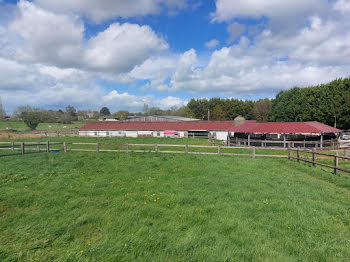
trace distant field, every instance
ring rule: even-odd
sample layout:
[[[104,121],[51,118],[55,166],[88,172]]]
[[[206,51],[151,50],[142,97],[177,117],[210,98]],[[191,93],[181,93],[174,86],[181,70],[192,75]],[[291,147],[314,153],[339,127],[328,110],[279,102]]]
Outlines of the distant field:
[[[49,123],[40,123],[38,127],[37,126],[37,130],[50,130],[65,129],[78,128],[84,125],[87,122],[81,121],[75,121],[71,124]],[[17,122],[9,122],[5,121],[7,122],[0,122],[0,130],[6,130],[7,128],[10,129],[18,131],[26,131],[30,129],[25,125],[25,123],[21,121]]]
[[[230,157],[185,155],[94,153],[60,153],[0,157],[0,261],[7,261],[158,261],[350,261],[350,181],[347,176],[334,176],[328,171],[284,159],[252,159],[248,157]]]

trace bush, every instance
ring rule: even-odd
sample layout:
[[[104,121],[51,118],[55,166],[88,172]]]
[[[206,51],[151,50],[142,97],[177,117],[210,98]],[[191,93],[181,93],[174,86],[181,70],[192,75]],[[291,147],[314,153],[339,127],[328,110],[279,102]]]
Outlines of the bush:
[[[39,123],[43,122],[42,120],[42,116],[40,112],[22,112],[21,116],[24,122],[31,130],[35,130],[39,124]]]

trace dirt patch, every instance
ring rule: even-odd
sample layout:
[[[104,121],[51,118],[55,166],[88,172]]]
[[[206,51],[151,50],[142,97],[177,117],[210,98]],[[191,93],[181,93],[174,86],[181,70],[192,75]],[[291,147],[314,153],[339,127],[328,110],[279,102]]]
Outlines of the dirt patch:
[[[45,135],[39,134],[27,133],[23,133],[5,132],[0,132],[0,140],[1,138],[12,139],[29,138],[41,138]]]

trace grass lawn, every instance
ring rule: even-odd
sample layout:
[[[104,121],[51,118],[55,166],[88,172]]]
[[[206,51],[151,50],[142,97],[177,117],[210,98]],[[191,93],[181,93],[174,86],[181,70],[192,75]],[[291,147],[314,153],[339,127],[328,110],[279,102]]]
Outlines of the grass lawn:
[[[87,122],[85,121],[75,121],[71,123],[73,124],[50,123],[41,123],[38,125],[37,130],[55,130],[60,129],[58,130],[65,129],[79,128],[82,126]],[[24,131],[28,131],[29,129],[24,122],[20,121],[9,121],[1,122],[0,120],[0,130],[6,130],[6,128],[13,130],[20,131],[18,132]]]
[[[253,159],[246,157],[229,157],[185,155],[96,153],[60,153],[31,154],[0,158],[0,261],[22,261],[26,260],[43,261],[258,261],[350,261],[350,180],[344,176],[334,176],[327,170],[283,159]]]

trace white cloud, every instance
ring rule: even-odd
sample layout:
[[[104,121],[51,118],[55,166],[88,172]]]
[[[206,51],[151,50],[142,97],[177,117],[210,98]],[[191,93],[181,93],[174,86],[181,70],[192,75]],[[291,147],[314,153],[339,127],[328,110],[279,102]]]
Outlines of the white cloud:
[[[183,106],[187,104],[187,101],[185,101],[177,97],[169,96],[165,98],[160,100],[159,103],[159,107],[165,109],[169,108],[174,107],[174,106],[179,107]]]
[[[332,57],[331,53],[335,54],[337,50],[333,51],[326,48],[320,51],[320,54],[313,54],[318,57],[301,58],[293,57],[295,51],[292,46],[278,46],[279,42],[272,38],[272,42],[277,45],[271,48],[271,42],[266,43],[264,37],[269,40],[272,35],[265,32],[258,43],[252,46],[248,39],[242,37],[239,44],[229,47],[225,47],[219,50],[214,51],[205,67],[199,67],[197,63],[198,60],[196,52],[192,50],[185,52],[179,62],[178,69],[172,78],[172,88],[177,91],[182,90],[189,91],[195,93],[210,93],[214,92],[229,95],[238,96],[242,96],[262,94],[274,94],[282,89],[288,89],[294,86],[305,86],[323,83],[330,81],[336,78],[347,76],[350,69],[350,55],[344,52],[341,55],[346,55],[349,59],[345,59],[341,65],[337,65],[336,61],[331,65],[317,61],[322,52],[328,52],[329,61],[336,57]],[[283,59],[285,53],[291,55],[291,58]],[[293,43],[294,38],[287,41]],[[281,49],[280,52],[275,50]]]
[[[236,0],[233,5],[232,0],[216,0],[216,11],[212,15],[213,21],[221,22],[226,21],[230,21],[235,18],[253,18],[258,19],[264,16],[273,20],[284,21],[289,21],[290,18],[299,18],[304,16],[326,11],[328,4],[328,0],[292,0],[294,1],[286,0]],[[300,21],[296,20],[293,22],[297,23]]]
[[[169,96],[162,99],[158,99],[152,95],[140,96],[129,94],[128,92],[120,93],[116,90],[114,90],[104,96],[103,97],[103,104],[106,105],[113,110],[124,109],[134,111],[141,111],[144,104],[151,106],[159,107],[162,109],[167,109],[173,106],[182,106],[186,104],[186,101],[182,100],[181,98]]]
[[[119,17],[126,18],[160,13],[164,9],[172,13],[177,10],[185,8],[188,6],[187,0],[73,0],[34,0],[37,4],[51,10],[61,12],[74,12],[86,16],[96,22],[100,22],[104,20]]]
[[[334,9],[344,14],[349,13],[350,13],[350,1],[346,0],[338,0],[334,6]]]
[[[213,39],[205,43],[205,46],[209,49],[213,49],[217,47],[220,43],[217,39]]]
[[[58,15],[47,11],[37,7],[33,4],[27,1],[21,0],[18,4],[18,15],[9,26],[9,31],[18,35],[23,39],[22,44],[16,51],[16,59],[28,62],[38,62],[53,65],[57,65],[67,67],[76,66],[81,58],[82,51],[80,45],[83,37],[84,27],[83,23],[76,17],[67,15]]]
[[[0,50],[0,55],[4,54],[8,57],[10,53],[13,53],[12,58],[22,62],[39,63],[44,65],[61,67],[62,68],[76,68],[98,72],[107,72],[117,74],[128,72],[151,56],[167,49],[168,45],[166,41],[155,33],[150,27],[146,25],[142,26],[135,24],[126,23],[122,24],[118,23],[111,24],[107,29],[90,38],[87,42],[83,40],[84,36],[85,27],[82,21],[79,17],[71,15],[53,13],[38,7],[33,3],[22,0],[18,3],[18,14],[10,24],[8,30],[4,28],[0,27],[0,47],[5,46]],[[15,34],[21,38],[16,38]]]
[[[88,68],[104,71],[110,71],[120,73],[129,71],[144,61],[153,54],[167,49],[168,45],[162,38],[158,37],[152,29],[148,26],[142,26],[127,23],[123,24],[116,23],[110,25],[107,29],[89,40],[85,52],[85,62]]]
[[[228,43],[232,43],[233,42],[246,31],[246,26],[242,24],[236,23],[231,23],[227,28],[227,30],[229,34],[230,35],[228,40],[227,41]]]

